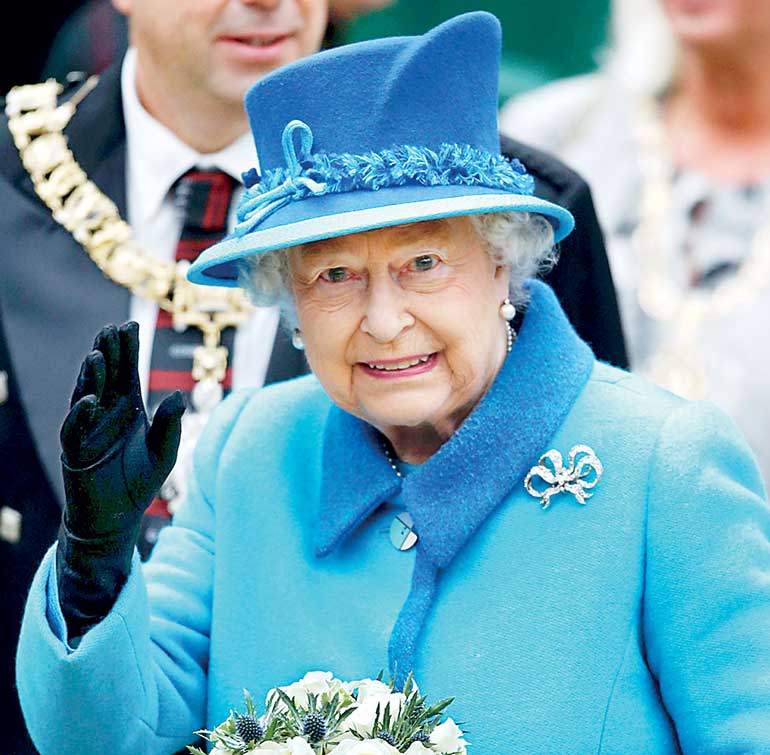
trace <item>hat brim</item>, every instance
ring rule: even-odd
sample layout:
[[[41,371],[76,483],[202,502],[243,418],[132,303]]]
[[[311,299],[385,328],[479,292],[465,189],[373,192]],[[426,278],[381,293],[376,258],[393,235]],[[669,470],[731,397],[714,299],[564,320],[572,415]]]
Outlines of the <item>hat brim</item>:
[[[386,227],[447,217],[505,211],[533,212],[545,216],[554,227],[554,240],[557,244],[573,230],[574,219],[570,212],[561,206],[533,196],[508,193],[479,186],[390,187],[377,191],[358,191],[345,194],[331,194],[294,201],[272,214],[254,231],[239,237],[229,236],[204,251],[188,270],[187,278],[195,284],[238,287],[237,262],[245,257],[311,242]]]

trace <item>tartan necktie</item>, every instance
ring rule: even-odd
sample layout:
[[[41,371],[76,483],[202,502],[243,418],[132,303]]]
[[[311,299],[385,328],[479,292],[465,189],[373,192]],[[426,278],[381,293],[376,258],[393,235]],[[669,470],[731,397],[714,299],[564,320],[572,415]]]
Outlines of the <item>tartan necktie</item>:
[[[175,260],[193,262],[202,251],[223,238],[226,233],[229,210],[236,182],[232,177],[221,171],[192,169],[183,175],[174,186],[174,199],[183,214],[182,230],[176,249]],[[203,343],[203,334],[196,328],[188,328],[180,332],[173,329],[171,314],[159,309],[152,351],[147,404],[151,415],[162,400],[176,389],[182,390],[187,396],[188,412],[194,410],[189,399],[194,383],[192,376],[192,355],[195,348]],[[160,531],[170,520],[167,500],[156,496],[143,519],[138,548],[143,559],[148,556]],[[229,327],[222,332],[221,344],[229,349],[228,365],[223,386],[225,396],[231,389],[231,368],[235,328]]]
[[[175,185],[175,201],[183,212],[183,224],[174,260],[192,262],[205,249],[222,239],[226,233],[229,208],[236,181],[223,171],[206,171],[194,169],[184,174]],[[196,328],[188,328],[180,333],[173,329],[171,314],[161,309],[158,314],[152,352],[148,391],[148,406],[151,413],[164,398],[177,389],[184,391],[188,399],[194,385],[192,377],[192,351],[203,342],[202,333]],[[234,328],[227,328],[222,335],[222,344],[232,353]],[[226,394],[231,387],[230,358],[223,387]]]

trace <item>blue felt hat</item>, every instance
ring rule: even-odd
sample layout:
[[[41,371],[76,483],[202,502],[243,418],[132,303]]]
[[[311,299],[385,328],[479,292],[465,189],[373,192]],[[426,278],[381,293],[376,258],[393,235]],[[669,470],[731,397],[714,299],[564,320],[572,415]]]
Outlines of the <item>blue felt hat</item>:
[[[556,242],[572,231],[574,220],[566,209],[533,196],[534,182],[520,162],[500,155],[497,113],[501,29],[497,18],[483,11],[456,16],[422,36],[387,38],[340,47],[299,60],[264,77],[251,88],[244,99],[262,170],[261,176],[253,169],[244,174],[246,189],[238,206],[236,227],[230,235],[202,253],[187,273],[193,283],[237,286],[237,261],[247,256],[303,243],[382,227],[458,215],[504,211],[529,211],[544,215],[553,223]]]

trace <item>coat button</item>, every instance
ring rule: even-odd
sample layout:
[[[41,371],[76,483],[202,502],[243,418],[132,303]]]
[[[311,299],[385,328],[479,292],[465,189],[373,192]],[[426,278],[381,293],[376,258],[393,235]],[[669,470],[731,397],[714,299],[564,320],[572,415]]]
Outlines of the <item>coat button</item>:
[[[4,371],[0,371],[0,406],[7,402],[9,396],[8,381],[8,374]]]
[[[408,512],[400,512],[394,519],[391,525],[390,532],[390,536],[391,542],[395,548],[401,551],[405,551],[410,549],[418,542],[418,537],[414,530],[414,525],[413,520]]]
[[[21,513],[7,506],[3,506],[0,510],[0,539],[13,544],[18,543],[21,538],[21,529],[22,517]]]

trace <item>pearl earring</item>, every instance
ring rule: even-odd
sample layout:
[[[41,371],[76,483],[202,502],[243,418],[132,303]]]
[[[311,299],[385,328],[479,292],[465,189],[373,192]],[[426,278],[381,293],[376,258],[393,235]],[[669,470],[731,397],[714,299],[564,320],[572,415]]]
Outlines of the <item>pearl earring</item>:
[[[501,318],[509,322],[515,318],[516,314],[516,308],[507,297],[500,306],[499,309],[499,314]]]
[[[298,350],[304,350],[304,343],[299,328],[294,328],[291,339],[293,347]]]
[[[499,309],[499,315],[505,322],[507,334],[507,353],[511,352],[515,336],[515,335],[511,322],[516,315],[516,308],[507,297],[500,306]]]

